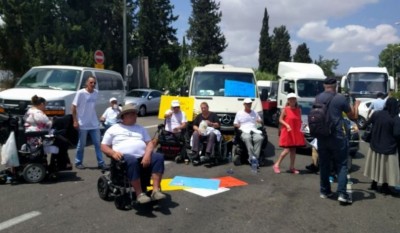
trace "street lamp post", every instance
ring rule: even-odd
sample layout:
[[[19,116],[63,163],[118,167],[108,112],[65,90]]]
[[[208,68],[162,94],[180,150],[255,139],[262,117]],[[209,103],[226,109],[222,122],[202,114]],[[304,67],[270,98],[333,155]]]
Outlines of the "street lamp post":
[[[122,70],[125,83],[126,81],[126,74],[127,56],[127,44],[126,39],[127,35],[126,28],[126,15],[127,13],[126,0],[123,0],[123,68]]]

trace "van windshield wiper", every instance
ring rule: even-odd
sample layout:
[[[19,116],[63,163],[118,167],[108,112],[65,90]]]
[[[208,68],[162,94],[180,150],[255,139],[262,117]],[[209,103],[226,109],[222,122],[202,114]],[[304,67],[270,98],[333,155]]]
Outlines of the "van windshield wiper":
[[[47,85],[39,85],[41,86],[36,86],[42,88],[47,88],[57,90],[61,90],[63,89],[58,87]]]

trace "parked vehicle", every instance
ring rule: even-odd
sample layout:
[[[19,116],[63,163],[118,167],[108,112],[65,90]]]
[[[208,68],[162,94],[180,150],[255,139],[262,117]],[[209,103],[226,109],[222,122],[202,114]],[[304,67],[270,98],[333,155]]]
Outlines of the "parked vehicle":
[[[200,113],[200,103],[204,101],[209,104],[211,111],[215,112],[220,118],[221,125],[220,129],[222,133],[227,132],[233,133],[234,129],[233,122],[237,111],[243,109],[243,100],[246,98],[251,98],[253,102],[252,109],[262,117],[262,107],[257,88],[256,78],[254,72],[251,68],[244,68],[227,65],[210,64],[208,65],[194,68],[191,77],[188,93],[189,97],[194,97],[194,113]]]
[[[263,111],[263,119],[265,124],[273,125],[274,124],[273,117],[276,113],[277,109],[277,94],[279,81],[261,80],[256,82],[258,83],[257,84],[262,105]]]
[[[134,104],[138,107],[139,111],[139,116],[144,116],[148,114],[149,113],[158,113],[162,92],[158,90],[152,89],[142,88],[144,89],[133,89],[128,92],[127,93],[125,97],[125,104],[129,104],[130,103]]]
[[[390,91],[394,90],[394,78],[390,76],[388,72],[386,67],[350,67],[347,75],[342,77],[340,86],[341,88],[341,92],[349,95],[352,100],[356,98],[361,101],[359,108],[359,118],[357,121],[359,128],[363,129],[365,126],[365,121],[367,117],[368,110],[364,109],[369,106],[372,100],[377,98],[378,92],[383,93],[386,97]]]
[[[365,129],[366,125],[366,122],[368,118],[368,114],[369,108],[371,104],[373,101],[373,99],[365,98],[359,98],[357,99],[361,101],[358,110],[358,118],[356,122],[359,128],[361,129]],[[371,111],[370,115],[371,115],[373,111]]]
[[[25,74],[21,78],[17,83],[14,88],[8,89],[0,92],[0,114],[10,114],[20,116],[24,115],[31,104],[31,100],[32,96],[37,95],[46,98],[46,108],[45,113],[49,116],[63,116],[71,113],[71,105],[77,91],[85,86],[88,77],[93,76],[97,78],[96,88],[99,92],[96,107],[96,112],[99,117],[109,105],[109,99],[114,96],[118,101],[122,103],[125,95],[125,84],[122,77],[119,73],[109,70],[97,69],[88,67],[68,66],[54,65],[52,66],[41,66],[33,67]]]

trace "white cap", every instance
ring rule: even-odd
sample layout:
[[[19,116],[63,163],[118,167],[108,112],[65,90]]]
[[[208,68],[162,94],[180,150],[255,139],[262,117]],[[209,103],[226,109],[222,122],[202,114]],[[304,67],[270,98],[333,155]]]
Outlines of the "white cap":
[[[245,98],[243,102],[246,103],[252,103],[252,100],[249,98]]]
[[[113,98],[110,98],[109,102],[112,103],[110,102],[116,101],[118,100],[114,97],[112,97]]]
[[[296,98],[297,99],[298,98],[296,94],[294,93],[289,93],[287,96],[288,100],[290,98]]]
[[[179,107],[180,105],[179,101],[178,100],[174,100],[171,102],[171,106],[174,107]]]

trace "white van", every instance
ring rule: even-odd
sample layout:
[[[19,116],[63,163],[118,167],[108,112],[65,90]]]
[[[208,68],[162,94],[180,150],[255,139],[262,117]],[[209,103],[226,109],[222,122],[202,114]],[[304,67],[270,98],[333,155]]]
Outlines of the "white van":
[[[259,97],[255,75],[251,68],[243,68],[235,67],[228,65],[210,64],[208,65],[194,68],[191,77],[188,96],[194,98],[194,113],[200,113],[200,102],[207,102],[211,111],[216,113],[220,117],[221,131],[234,131],[233,121],[237,112],[240,110],[244,109],[243,100],[248,97],[253,100],[252,109],[258,113],[262,118],[262,106]]]
[[[109,98],[116,97],[119,103],[124,103],[125,93],[125,84],[121,75],[114,71],[86,67],[68,66],[53,65],[51,66],[42,66],[32,67],[28,72],[24,74],[14,87],[0,92],[0,114],[24,115],[31,104],[31,100],[32,96],[37,95],[46,99],[47,103],[45,113],[49,116],[62,116],[67,114],[71,114],[71,105],[77,91],[85,86],[86,81],[89,76],[93,76],[97,78],[96,88],[99,92],[96,108],[97,115],[100,117],[101,115],[109,105]]]

